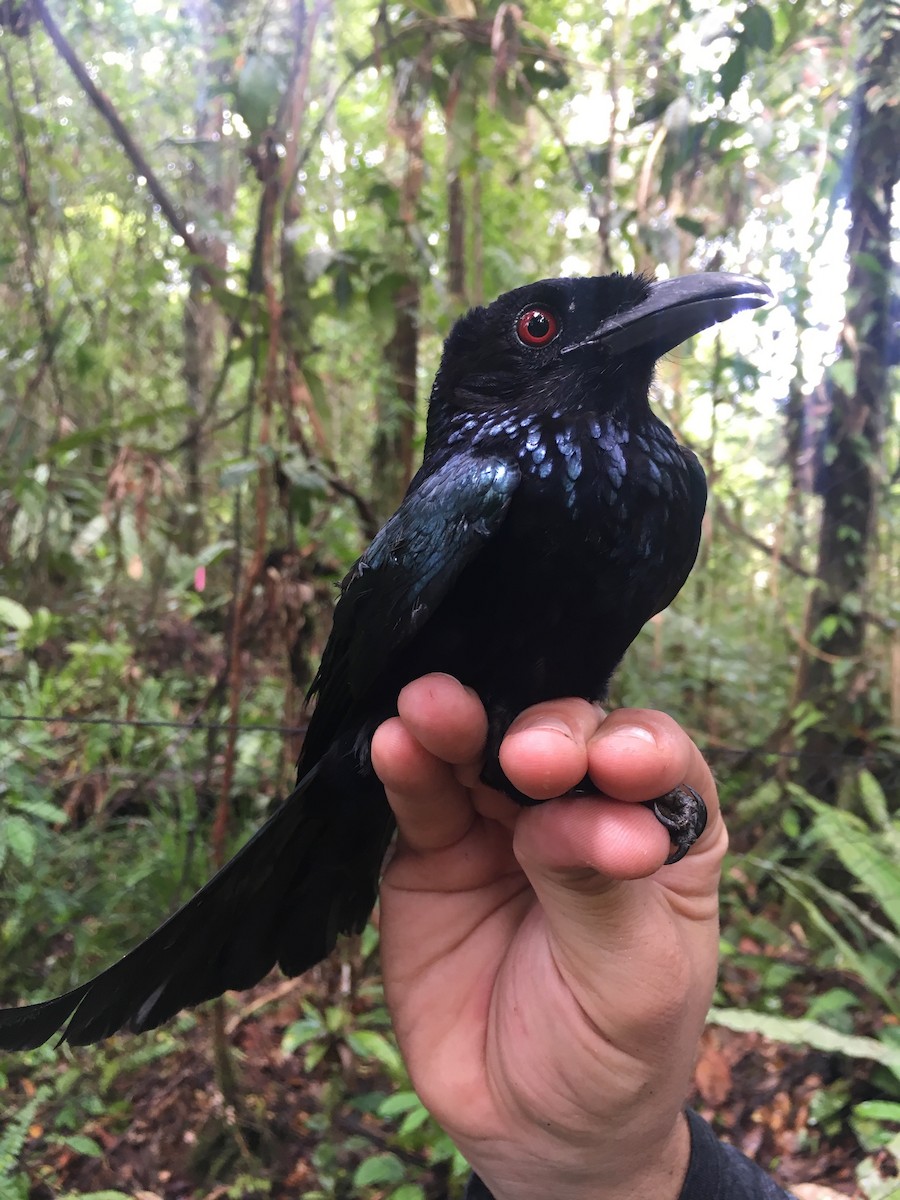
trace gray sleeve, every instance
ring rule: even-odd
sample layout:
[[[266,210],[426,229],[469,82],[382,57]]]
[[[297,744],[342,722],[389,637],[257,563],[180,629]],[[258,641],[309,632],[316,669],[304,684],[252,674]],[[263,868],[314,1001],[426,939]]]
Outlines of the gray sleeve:
[[[719,1141],[709,1124],[694,1112],[687,1110],[687,1115],[691,1139],[691,1157],[679,1200],[793,1200],[790,1194],[777,1185],[772,1178],[733,1147]],[[490,1192],[479,1178],[473,1174],[463,1200],[493,1200]]]

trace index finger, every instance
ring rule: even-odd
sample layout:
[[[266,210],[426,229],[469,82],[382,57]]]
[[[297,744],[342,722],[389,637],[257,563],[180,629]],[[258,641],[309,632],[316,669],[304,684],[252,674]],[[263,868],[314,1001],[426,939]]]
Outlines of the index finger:
[[[486,715],[477,696],[448,675],[432,674],[406,685],[398,698],[398,717],[390,719],[377,729],[372,741],[372,761],[394,813],[403,846],[415,852],[429,852],[454,845],[469,831],[476,817],[468,791],[457,777],[456,767],[475,761],[482,753],[486,734]]]

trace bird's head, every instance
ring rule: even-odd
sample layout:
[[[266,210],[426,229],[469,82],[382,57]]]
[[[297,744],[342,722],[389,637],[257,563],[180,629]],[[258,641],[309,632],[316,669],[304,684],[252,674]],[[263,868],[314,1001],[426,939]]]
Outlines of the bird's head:
[[[580,407],[603,413],[647,397],[656,360],[692,335],[739,312],[766,304],[773,297],[768,287],[755,279],[727,273],[704,273],[656,282],[642,275],[547,279],[506,293],[487,306],[473,309],[458,321],[447,340],[431,401],[437,420],[454,412],[489,413],[497,408],[521,407],[528,412],[572,411]]]

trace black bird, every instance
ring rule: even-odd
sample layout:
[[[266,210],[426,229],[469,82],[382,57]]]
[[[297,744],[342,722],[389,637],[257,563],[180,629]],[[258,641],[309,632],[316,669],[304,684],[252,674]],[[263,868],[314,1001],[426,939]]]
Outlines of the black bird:
[[[646,621],[673,601],[695,561],[706,497],[703,468],[651,411],[648,400],[656,359],[698,331],[771,299],[769,288],[753,279],[727,274],[701,274],[657,283],[635,275],[545,280],[510,292],[461,318],[448,337],[431,397],[423,462],[402,503],[343,581],[332,632],[311,690],[316,699],[292,794],[239,852],[194,897],[135,949],[94,979],[51,1001],[0,1011],[0,1049],[34,1048],[66,1024],[63,1038],[74,1044],[90,1044],[122,1028],[151,1030],[184,1007],[257,982],[277,962],[289,977],[305,971],[330,953],[339,934],[361,930],[375,902],[380,869],[395,826],[381,786],[370,766],[370,741],[377,724],[396,712],[396,697],[406,683],[428,672],[446,671],[476,689],[490,717],[485,780],[526,802],[504,778],[496,754],[511,720],[528,705],[560,696],[604,699],[611,673]],[[688,850],[706,818],[701,800],[681,789],[656,803],[657,814],[672,831],[676,858]]]

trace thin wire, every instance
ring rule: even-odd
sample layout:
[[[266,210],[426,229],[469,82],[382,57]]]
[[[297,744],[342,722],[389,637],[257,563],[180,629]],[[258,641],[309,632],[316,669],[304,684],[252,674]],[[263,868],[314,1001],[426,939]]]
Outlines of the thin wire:
[[[25,715],[0,712],[0,722],[51,724],[66,724],[76,726],[98,726],[177,729],[189,732],[196,731],[270,732],[291,735],[306,733],[307,726],[289,726],[269,724],[243,724],[155,719],[100,717],[82,717],[59,715]],[[762,758],[827,761],[869,761],[874,758],[889,760],[897,756],[889,749],[871,749],[858,754],[836,752],[824,753],[812,753],[804,751],[778,751],[755,746],[707,745],[699,747],[702,752],[711,756],[716,754],[747,755]]]
[[[61,723],[78,726],[101,726],[151,728],[169,728],[190,731],[212,731],[271,732],[289,735],[306,732],[307,726],[289,726],[262,724],[240,724],[194,721],[181,721],[161,719],[130,719],[106,717],[73,717],[61,715],[48,716],[12,714],[0,712],[0,721],[23,722],[30,722],[42,724],[54,724]]]

